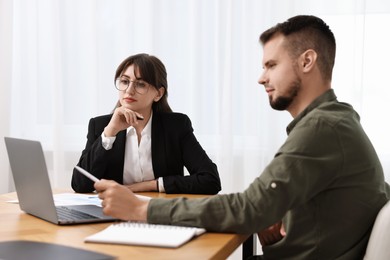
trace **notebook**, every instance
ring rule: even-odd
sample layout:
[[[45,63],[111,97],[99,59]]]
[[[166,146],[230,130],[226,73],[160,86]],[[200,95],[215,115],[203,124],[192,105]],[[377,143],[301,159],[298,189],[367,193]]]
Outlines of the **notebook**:
[[[120,222],[111,225],[105,229],[95,234],[85,238],[85,242],[105,243],[114,244],[122,244],[142,246],[149,246],[173,248],[179,247],[195,237],[203,234],[206,230],[202,228],[178,226],[150,224],[141,222]]]
[[[21,139],[8,137],[4,137],[16,190],[20,208],[27,213],[42,219],[60,225],[89,223],[115,221],[116,219],[104,215],[101,207],[94,205],[85,205],[55,206],[47,168],[41,144],[39,141]]]

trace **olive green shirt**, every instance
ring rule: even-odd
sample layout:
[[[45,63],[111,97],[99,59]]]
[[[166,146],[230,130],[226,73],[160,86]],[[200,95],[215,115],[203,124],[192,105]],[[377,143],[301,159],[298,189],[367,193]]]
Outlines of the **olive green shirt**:
[[[388,199],[388,186],[385,182],[381,164],[371,143],[360,124],[358,115],[349,104],[338,102],[332,89],[316,99],[287,126],[288,137],[271,162],[243,193],[220,195],[202,199],[153,199],[149,202],[147,221],[153,223],[205,227],[208,231],[219,232],[256,233],[282,219],[287,235],[280,241],[270,246],[263,247],[264,259],[359,259],[363,257],[373,223],[378,212]]]

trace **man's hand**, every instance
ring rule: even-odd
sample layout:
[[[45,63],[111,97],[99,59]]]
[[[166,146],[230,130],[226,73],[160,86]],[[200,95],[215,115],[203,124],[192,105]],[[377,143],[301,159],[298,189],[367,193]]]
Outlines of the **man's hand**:
[[[274,244],[279,241],[284,237],[286,236],[286,233],[283,225],[281,221],[265,229],[258,233],[258,235],[260,242],[262,246],[266,246]]]
[[[114,181],[108,180],[102,180],[95,183],[94,187],[98,193],[98,197],[102,200],[103,213],[110,216],[123,220],[146,221],[147,217],[147,209],[149,201],[139,199],[130,189],[123,185],[118,184]]]

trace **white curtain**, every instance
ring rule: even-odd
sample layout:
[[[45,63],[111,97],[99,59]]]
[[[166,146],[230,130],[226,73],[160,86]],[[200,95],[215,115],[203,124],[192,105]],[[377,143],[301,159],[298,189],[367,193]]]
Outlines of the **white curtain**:
[[[113,85],[114,72],[119,63],[129,55],[144,52],[158,56],[167,66],[169,85],[169,102],[175,111],[186,113],[191,118],[196,135],[203,147],[218,166],[223,186],[222,193],[241,191],[260,173],[286,138],[285,127],[292,119],[288,113],[272,111],[263,88],[256,83],[261,71],[262,49],[257,40],[260,33],[276,23],[298,14],[312,14],[322,17],[334,31],[337,42],[337,53],[333,86],[340,100],[351,103],[361,115],[362,123],[375,146],[389,181],[390,177],[390,123],[386,115],[390,91],[387,74],[390,57],[390,36],[387,32],[390,24],[390,2],[385,0],[301,0],[297,1],[255,0],[161,0],[0,0],[0,99],[1,103],[0,148],[1,193],[14,190],[2,136],[40,140],[43,146],[51,179],[54,187],[70,188],[71,173],[85,144],[89,118],[111,112],[118,94]]]

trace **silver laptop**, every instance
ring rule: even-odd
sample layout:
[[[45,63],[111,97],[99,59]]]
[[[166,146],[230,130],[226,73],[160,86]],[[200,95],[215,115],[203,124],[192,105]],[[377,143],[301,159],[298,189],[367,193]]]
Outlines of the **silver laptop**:
[[[8,137],[4,137],[14,181],[20,207],[24,212],[53,223],[61,225],[88,223],[115,221],[116,219],[104,215],[101,207],[94,205],[55,206],[44,154],[40,142],[31,140],[20,139]]]

